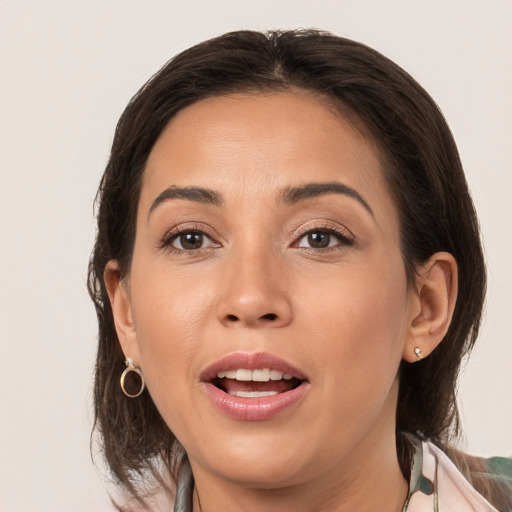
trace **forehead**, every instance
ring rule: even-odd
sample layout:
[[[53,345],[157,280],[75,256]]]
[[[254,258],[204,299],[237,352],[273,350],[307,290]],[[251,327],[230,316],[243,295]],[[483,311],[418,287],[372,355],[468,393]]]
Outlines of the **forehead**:
[[[204,186],[229,194],[245,190],[253,196],[268,193],[275,189],[322,181],[340,181],[369,195],[388,195],[376,144],[349,121],[327,100],[305,91],[275,93],[239,94],[204,99],[178,112],[165,128],[152,150],[148,160],[144,177],[141,204],[171,185]]]

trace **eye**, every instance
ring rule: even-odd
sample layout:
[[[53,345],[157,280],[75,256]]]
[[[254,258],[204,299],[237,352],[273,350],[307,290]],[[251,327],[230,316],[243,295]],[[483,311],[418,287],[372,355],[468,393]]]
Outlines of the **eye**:
[[[165,245],[172,247],[174,249],[181,251],[193,251],[215,246],[211,239],[205,234],[199,231],[194,231],[190,230],[181,232],[172,236],[167,240]]]
[[[312,249],[324,249],[344,245],[352,245],[353,241],[349,237],[342,233],[340,233],[331,229],[315,229],[304,234],[299,240],[296,245],[296,247]]]

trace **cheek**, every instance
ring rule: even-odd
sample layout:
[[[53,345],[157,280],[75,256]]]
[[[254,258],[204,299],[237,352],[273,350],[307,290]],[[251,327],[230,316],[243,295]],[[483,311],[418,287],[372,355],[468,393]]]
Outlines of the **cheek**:
[[[133,271],[131,280],[133,313],[141,364],[148,388],[159,406],[159,394],[179,393],[182,386],[191,381],[196,370],[193,364],[201,350],[200,343],[201,335],[212,309],[212,287],[200,279],[191,280],[170,272],[163,266],[152,264],[139,274]],[[172,390],[169,384],[172,380]]]
[[[199,390],[195,387],[197,383],[197,372],[193,362],[202,354],[197,333],[201,331],[202,317],[204,313],[204,295],[195,300],[188,294],[179,294],[176,290],[164,285],[160,279],[151,286],[151,281],[146,281],[145,285],[146,289],[152,288],[154,293],[145,301],[140,296],[135,318],[141,365],[147,388],[157,408],[164,420],[175,435],[180,439],[185,438],[190,426],[189,419],[196,414],[193,397]],[[180,300],[174,300],[177,295]]]
[[[308,346],[315,365],[320,371],[315,374],[320,376],[319,384],[322,389],[322,399],[331,406],[325,411],[330,418],[323,423],[325,430],[323,436],[340,436],[345,439],[354,439],[372,425],[385,409],[389,408],[389,417],[394,419],[396,381],[406,334],[406,283],[398,278],[392,284],[374,279],[376,274],[354,272],[337,280],[331,279],[322,293],[309,296],[310,315],[318,321],[307,337],[315,341]]]
[[[388,379],[395,376],[401,359],[402,350],[407,334],[408,293],[405,272],[402,265],[378,262],[372,265],[351,266],[323,278],[304,282],[302,292],[298,295],[305,297],[302,306],[304,310],[298,317],[315,318],[315,322],[303,326],[318,343],[314,358],[324,358],[324,365],[336,360],[346,375],[360,376],[366,372],[375,376],[380,372],[385,373]],[[333,379],[344,379],[343,375],[333,373],[329,376]]]

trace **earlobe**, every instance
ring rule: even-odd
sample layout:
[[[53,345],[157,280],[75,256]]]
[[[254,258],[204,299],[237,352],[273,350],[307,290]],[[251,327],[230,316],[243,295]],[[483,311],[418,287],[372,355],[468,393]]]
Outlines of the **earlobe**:
[[[116,332],[124,354],[132,359],[137,363],[139,360],[139,355],[135,324],[133,318],[131,301],[128,282],[121,279],[118,262],[114,260],[110,260],[107,264],[104,271],[104,280],[109,298],[113,315]]]
[[[431,256],[428,261],[417,269],[416,288],[417,293],[416,300],[416,308],[410,321],[408,341],[404,347],[403,359],[409,362],[415,362],[428,356],[443,339],[450,325],[456,301],[458,288],[457,263],[451,254],[444,252],[439,252]]]

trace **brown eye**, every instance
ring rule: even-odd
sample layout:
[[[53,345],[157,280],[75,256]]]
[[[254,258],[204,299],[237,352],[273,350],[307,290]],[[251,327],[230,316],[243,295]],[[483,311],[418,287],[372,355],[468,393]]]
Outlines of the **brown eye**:
[[[333,248],[339,246],[351,246],[353,243],[353,239],[344,234],[326,229],[318,229],[316,230],[312,230],[304,234],[298,241],[295,246],[301,248],[322,250],[323,249]]]
[[[200,249],[204,247],[205,240],[209,240],[202,233],[198,232],[191,231],[182,233],[176,236],[172,242],[173,247],[181,250],[188,251]]]
[[[315,248],[324,248],[329,247],[332,236],[330,233],[322,232],[312,232],[307,235],[307,240],[310,247]]]

